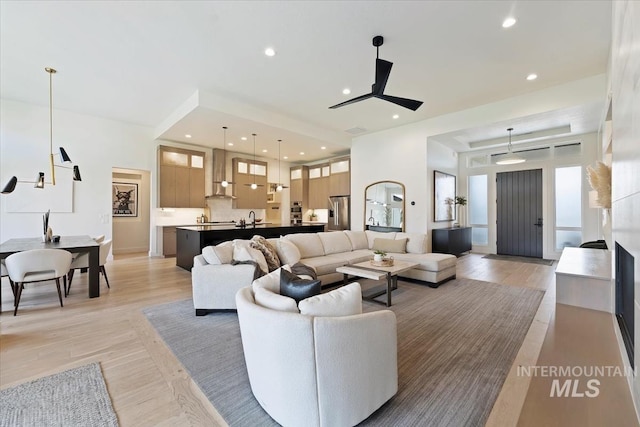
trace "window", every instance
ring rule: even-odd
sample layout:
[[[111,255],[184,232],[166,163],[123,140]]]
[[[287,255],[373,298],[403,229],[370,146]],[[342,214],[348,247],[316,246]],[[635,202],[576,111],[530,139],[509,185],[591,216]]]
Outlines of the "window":
[[[488,196],[487,175],[477,175],[475,176],[469,176],[468,180],[469,196],[468,204],[469,212],[469,225],[472,226],[472,245],[488,245]]]
[[[557,251],[562,251],[564,247],[578,247],[582,240],[582,226],[581,222],[582,214],[582,169],[579,165],[572,167],[568,167],[556,168],[555,173],[555,247]]]

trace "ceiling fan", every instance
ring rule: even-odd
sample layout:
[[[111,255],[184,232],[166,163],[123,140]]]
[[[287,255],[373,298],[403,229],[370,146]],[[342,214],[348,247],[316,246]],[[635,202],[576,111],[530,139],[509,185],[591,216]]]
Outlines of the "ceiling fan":
[[[415,100],[387,95],[383,93],[389,77],[393,63],[379,58],[379,48],[383,43],[383,36],[375,36],[372,41],[376,49],[376,66],[375,81],[372,87],[371,93],[357,97],[341,103],[329,107],[331,110],[337,108],[367,99],[372,97],[388,101],[409,109],[415,112],[424,102]]]

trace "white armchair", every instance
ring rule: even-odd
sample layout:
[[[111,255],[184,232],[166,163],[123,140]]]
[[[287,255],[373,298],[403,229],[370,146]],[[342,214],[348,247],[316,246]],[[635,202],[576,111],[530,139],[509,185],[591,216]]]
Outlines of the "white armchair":
[[[246,364],[252,392],[265,411],[282,426],[308,426],[335,427],[356,425],[365,419],[395,394],[398,386],[397,365],[397,335],[395,314],[389,310],[339,317],[316,317],[266,308],[256,304],[252,288],[247,286],[236,294],[236,303]]]
[[[74,274],[75,269],[89,269],[89,253],[83,253],[76,257],[72,262],[67,276],[68,278],[68,284],[65,289],[65,298],[69,294]],[[104,277],[108,288],[110,288],[109,282],[105,267],[106,261],[112,245],[112,239],[99,241],[100,246],[99,249],[99,261],[100,271]]]

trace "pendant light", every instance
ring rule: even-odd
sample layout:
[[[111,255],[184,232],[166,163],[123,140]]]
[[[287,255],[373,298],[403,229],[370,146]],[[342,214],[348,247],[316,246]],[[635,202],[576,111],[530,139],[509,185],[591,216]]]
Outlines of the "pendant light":
[[[223,126],[223,163],[225,166],[224,170],[226,170],[226,145],[227,145],[226,138],[226,132],[228,128],[225,126]],[[226,176],[222,176],[222,181],[214,181],[214,183],[219,184],[223,187],[225,188],[234,183],[226,180]]]
[[[519,156],[512,152],[511,132],[513,131],[513,128],[508,128],[507,131],[509,132],[508,153],[501,158],[501,159],[496,162],[496,164],[501,165],[508,165],[521,163],[525,162],[525,159]]]
[[[286,186],[284,186],[281,182],[280,178],[281,170],[280,163],[281,155],[280,157],[281,152],[280,152],[282,140],[278,140],[278,183],[276,187],[276,192],[280,192],[285,188],[290,188]]]
[[[258,187],[262,187],[264,185],[260,185],[256,183],[256,143],[255,139],[256,135],[255,133],[252,134],[253,138],[253,180],[251,184],[245,184],[246,186],[250,186],[252,190],[256,190]]]
[[[73,170],[73,181],[81,181],[81,177],[78,165],[71,167],[56,165],[54,162],[54,155],[60,156],[61,161],[64,163],[71,163],[70,157],[63,147],[59,147],[58,151],[54,154],[53,149],[53,116],[52,75],[58,72],[56,69],[50,67],[46,67],[45,70],[49,75],[49,104],[50,108],[49,115],[49,127],[50,145],[49,162],[51,174],[51,182],[45,182],[45,176],[44,172],[39,172],[34,184],[35,188],[43,189],[45,184],[56,185],[55,174],[55,168],[58,167]],[[22,181],[13,176],[5,186],[1,193],[4,194],[8,194],[13,192],[17,183],[34,183],[29,181]]]

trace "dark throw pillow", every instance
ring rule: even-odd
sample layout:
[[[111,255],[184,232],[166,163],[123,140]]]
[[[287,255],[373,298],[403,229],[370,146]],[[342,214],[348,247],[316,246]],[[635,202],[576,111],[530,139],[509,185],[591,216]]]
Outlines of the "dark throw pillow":
[[[297,303],[306,298],[317,295],[321,293],[321,280],[313,280],[303,279],[294,274],[282,269],[280,276],[280,294],[294,299]]]

